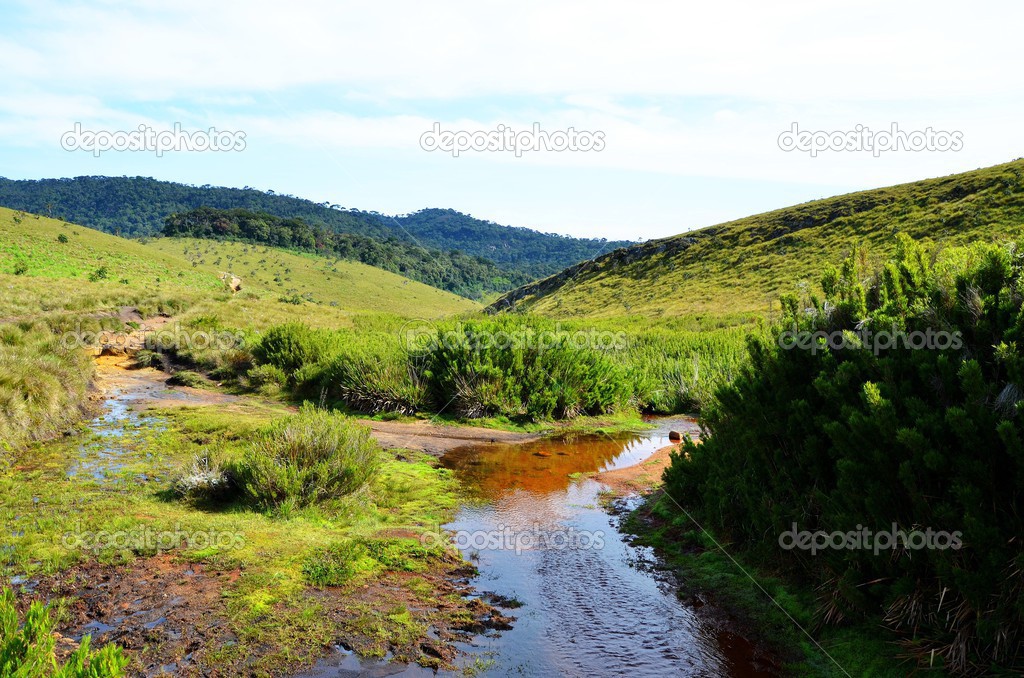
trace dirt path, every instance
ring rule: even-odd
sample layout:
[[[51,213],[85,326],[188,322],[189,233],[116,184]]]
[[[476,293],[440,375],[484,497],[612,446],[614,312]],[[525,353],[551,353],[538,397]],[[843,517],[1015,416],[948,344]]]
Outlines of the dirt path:
[[[180,386],[169,386],[166,382],[170,375],[154,368],[134,368],[134,358],[124,355],[101,355],[95,359],[95,376],[93,384],[96,390],[92,398],[98,403],[114,398],[124,401],[130,401],[132,405],[146,407],[158,407],[174,405],[221,405],[238,401],[240,397],[203,389]]]
[[[219,405],[238,401],[238,397],[203,389],[180,386],[169,386],[166,382],[170,374],[150,367],[136,367],[133,355],[147,347],[147,335],[162,330],[176,319],[165,315],[143,320],[135,309],[126,306],[120,313],[120,318],[125,322],[135,322],[139,324],[139,329],[128,328],[119,332],[104,332],[99,335],[98,345],[92,349],[95,359],[94,393],[92,400],[97,403],[116,397],[141,406],[164,406],[178,404],[201,405]]]
[[[361,419],[360,423],[371,427],[374,436],[385,449],[397,448],[419,450],[435,456],[440,456],[453,449],[472,444],[523,444],[541,439],[545,435],[502,431],[478,427],[467,427],[436,424],[430,421],[404,422],[385,422]]]

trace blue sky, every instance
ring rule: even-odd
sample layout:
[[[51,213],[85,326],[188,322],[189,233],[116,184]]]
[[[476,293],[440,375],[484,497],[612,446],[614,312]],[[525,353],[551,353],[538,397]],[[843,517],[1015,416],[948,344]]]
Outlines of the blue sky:
[[[973,169],[1023,156],[1024,86],[1016,33],[1024,17],[1021,3],[886,2],[615,2],[217,2],[14,2],[0,8],[0,175],[15,178],[91,175],[139,175],[189,183],[257,187],[352,207],[399,214],[425,207],[450,207],[502,223],[582,236],[635,239],[658,237],[828,195]],[[465,152],[457,157],[421,149],[419,139],[436,122],[449,131],[487,132],[502,124],[521,131],[537,123],[549,133],[571,128],[604,134],[603,151]],[[108,151],[100,155],[61,149],[60,138],[77,123],[92,131],[208,129],[246,133],[241,152]],[[963,143],[959,151],[827,151],[816,155],[779,149],[778,137],[795,122],[802,131],[850,131],[857,126],[957,132]]]

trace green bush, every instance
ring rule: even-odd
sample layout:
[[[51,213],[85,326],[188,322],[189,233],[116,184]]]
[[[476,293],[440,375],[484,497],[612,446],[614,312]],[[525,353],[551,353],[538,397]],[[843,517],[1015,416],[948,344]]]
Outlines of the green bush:
[[[189,387],[196,388],[201,388],[207,385],[206,379],[201,375],[193,371],[187,370],[181,370],[176,372],[169,378],[165,381],[168,385]]]
[[[148,349],[143,349],[135,353],[133,368],[148,368],[163,369],[163,361],[159,353]]]
[[[369,428],[348,422],[343,416],[305,404],[298,414],[275,422],[267,432],[251,443],[241,459],[233,465],[231,472],[238,486],[253,503],[264,508],[286,510],[320,503],[350,495],[365,486],[378,472],[381,461],[380,448],[371,437]]]
[[[274,387],[283,388],[287,383],[287,376],[283,370],[275,365],[266,364],[256,366],[250,369],[246,375],[251,386],[255,388]]]
[[[97,651],[90,651],[90,637],[86,636],[62,666],[56,661],[55,651],[54,622],[49,608],[37,601],[32,603],[25,615],[23,624],[19,622],[14,593],[8,588],[0,591],[0,676],[23,678],[117,678],[124,675],[128,660],[117,645],[109,644]]]
[[[626,407],[633,392],[625,368],[607,355],[607,351],[587,341],[576,341],[581,335],[564,330],[549,320],[511,316],[499,317],[443,323],[438,326],[436,336],[427,339],[422,360],[424,377],[436,411],[449,411],[456,415],[471,418],[497,415],[530,417],[535,419],[570,418],[583,414],[602,414]]]
[[[926,665],[933,662],[961,675],[1024,668],[1024,593],[1019,572],[1024,559],[1024,519],[1019,509],[1024,491],[1024,354],[1024,253],[1020,246],[979,245],[945,252],[937,259],[904,237],[899,239],[896,256],[872,277],[861,270],[853,254],[839,269],[827,267],[822,279],[823,298],[784,298],[787,317],[772,341],[751,339],[750,361],[731,386],[721,389],[702,419],[711,437],[675,456],[665,475],[665,490],[750,557],[820,592],[821,624],[864,619],[885,624],[903,636],[906,650]],[[782,550],[777,539],[796,525],[798,530],[851,533],[889,531],[894,524],[904,532],[932,530],[961,535],[963,547],[890,549],[878,555],[872,549]],[[879,332],[890,333],[948,333],[930,349],[898,344],[885,349]],[[788,348],[784,331],[825,332],[804,348]],[[848,347],[830,349],[821,336],[846,336]],[[862,328],[874,329],[875,341],[866,340]]]
[[[390,336],[364,337],[360,343],[353,332],[343,349],[321,367],[307,383],[306,391],[315,396],[322,393],[333,400],[341,401],[351,409],[372,414],[391,412],[410,415],[427,408],[426,385],[404,349]]]
[[[253,357],[258,364],[269,364],[278,367],[288,375],[292,375],[303,366],[317,363],[331,354],[333,341],[330,332],[312,329],[301,323],[288,323],[269,329],[252,349]]]

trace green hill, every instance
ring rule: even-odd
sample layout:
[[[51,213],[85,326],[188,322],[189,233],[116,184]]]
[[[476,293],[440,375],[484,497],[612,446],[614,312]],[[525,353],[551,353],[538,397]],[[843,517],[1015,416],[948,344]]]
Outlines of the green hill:
[[[225,242],[186,238],[158,238],[148,242],[147,249],[159,255],[176,255],[212,275],[230,273],[242,279],[242,292],[252,292],[292,306],[307,305],[350,311],[386,312],[409,317],[435,317],[480,309],[480,305],[463,297],[361,263],[236,242]]]
[[[225,210],[203,207],[183,213],[175,213],[166,219],[162,235],[174,237],[193,237],[215,240],[230,240],[315,253],[325,256],[368,264],[468,298],[480,299],[528,282],[531,278],[521,273],[505,274],[491,261],[452,250],[448,251],[428,250],[416,244],[389,238],[385,240],[349,233],[338,233],[321,226],[311,225],[301,218],[281,218],[268,213],[239,209]]]
[[[147,245],[62,221],[0,208],[0,290],[0,320],[63,312],[103,312],[127,305],[148,305],[147,300],[177,298],[186,306],[201,304],[217,305],[226,313],[251,317],[244,325],[261,326],[275,318],[301,319],[316,325],[345,324],[352,313],[378,311],[413,317],[436,317],[480,308],[475,302],[368,265],[241,244],[185,239],[155,239]],[[242,278],[242,294],[229,295],[219,273],[228,272]]]
[[[490,310],[528,310],[556,317],[672,316],[696,314],[722,315],[767,312],[769,301],[807,281],[817,280],[822,264],[837,261],[853,248],[862,244],[876,258],[893,252],[897,232],[945,246],[980,240],[1003,240],[1024,235],[1024,159],[1005,164],[955,175],[815,201],[620,249],[508,293],[490,306]]]

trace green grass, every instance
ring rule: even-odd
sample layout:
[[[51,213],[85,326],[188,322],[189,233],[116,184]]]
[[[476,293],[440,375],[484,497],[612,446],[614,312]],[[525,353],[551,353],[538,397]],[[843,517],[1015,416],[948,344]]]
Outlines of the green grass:
[[[866,246],[879,261],[894,250],[896,232],[943,245],[960,245],[973,241],[1009,240],[1024,234],[1024,161],[1018,161],[956,175],[824,199],[745,218],[624,249],[513,292],[497,302],[494,307],[505,308],[516,299],[518,308],[556,317],[609,317],[641,315],[651,320],[689,315],[734,316],[778,312],[778,296],[795,288],[803,281],[816,280],[823,262],[841,260],[854,246]]]
[[[263,299],[294,306],[330,307],[345,311],[379,311],[410,317],[434,317],[478,309],[480,304],[467,299],[365,264],[309,254],[295,253],[263,246],[186,238],[157,238],[148,242],[147,248],[164,255],[172,255],[196,264],[195,269],[217,276],[227,271],[242,279],[242,291],[254,291]],[[312,315],[307,308],[298,313]]]

